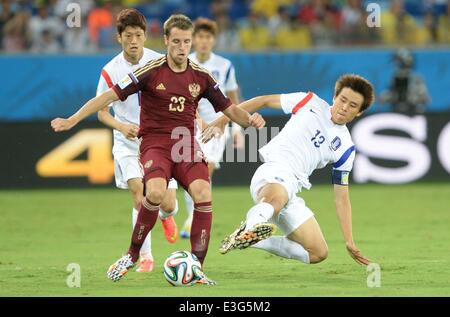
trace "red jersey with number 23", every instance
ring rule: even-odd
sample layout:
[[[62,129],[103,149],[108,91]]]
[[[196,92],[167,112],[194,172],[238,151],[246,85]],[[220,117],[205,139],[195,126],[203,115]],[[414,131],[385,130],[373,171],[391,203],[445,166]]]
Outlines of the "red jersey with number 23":
[[[184,127],[188,129],[191,136],[194,136],[194,122],[199,100],[204,97],[211,102],[216,112],[223,111],[231,105],[231,101],[221,92],[218,84],[209,72],[188,59],[188,64],[186,70],[179,72],[175,72],[169,67],[166,56],[149,62],[144,66],[129,74],[112,88],[123,102],[128,96],[140,91],[140,128],[138,137],[149,135],[171,136],[173,129],[177,127]]]

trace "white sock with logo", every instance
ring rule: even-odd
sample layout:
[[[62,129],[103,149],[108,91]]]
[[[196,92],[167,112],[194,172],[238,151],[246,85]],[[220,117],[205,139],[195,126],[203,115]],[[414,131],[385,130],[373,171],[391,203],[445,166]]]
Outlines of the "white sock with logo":
[[[300,261],[308,265],[310,262],[309,252],[304,249],[302,245],[291,240],[284,236],[272,236],[268,238],[260,241],[252,246],[251,247],[264,250],[275,255],[289,259],[292,259]]]
[[[255,225],[264,222],[268,222],[271,217],[273,216],[274,212],[274,207],[270,204],[269,203],[261,202],[254,206],[249,210],[247,214],[246,225],[246,229],[251,229]]]
[[[151,251],[151,231],[150,231],[147,236],[142,245],[140,250],[140,254],[141,260],[144,259],[153,259],[153,257]],[[139,211],[134,208],[133,207],[132,216],[132,221],[133,229],[136,224]]]

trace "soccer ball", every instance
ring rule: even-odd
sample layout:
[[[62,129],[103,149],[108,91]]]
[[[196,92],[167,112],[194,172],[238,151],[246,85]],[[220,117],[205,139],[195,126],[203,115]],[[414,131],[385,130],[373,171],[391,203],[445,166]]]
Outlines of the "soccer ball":
[[[192,286],[200,279],[202,275],[201,268],[201,264],[197,257],[193,254],[187,251],[175,251],[167,258],[164,264],[164,276],[169,283],[174,286]]]

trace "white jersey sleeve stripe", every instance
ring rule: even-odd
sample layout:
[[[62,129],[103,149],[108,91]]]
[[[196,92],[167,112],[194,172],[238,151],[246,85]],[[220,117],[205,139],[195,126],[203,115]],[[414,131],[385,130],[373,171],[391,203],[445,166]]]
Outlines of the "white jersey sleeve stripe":
[[[313,96],[313,94],[312,92],[308,92],[306,96],[301,100],[300,101],[292,110],[292,114],[294,114],[310,101]]]
[[[112,81],[108,73],[103,69],[102,68],[101,75],[103,77],[107,84],[110,89],[113,85]]]
[[[355,149],[355,147],[354,145],[347,149],[338,161],[333,164],[334,169],[335,168],[338,168],[344,164],[350,156]]]

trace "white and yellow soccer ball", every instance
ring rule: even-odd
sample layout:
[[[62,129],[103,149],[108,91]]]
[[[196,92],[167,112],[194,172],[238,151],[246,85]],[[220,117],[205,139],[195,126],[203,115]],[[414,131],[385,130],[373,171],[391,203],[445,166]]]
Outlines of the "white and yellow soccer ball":
[[[169,283],[174,286],[192,286],[202,277],[201,264],[197,257],[193,254],[187,251],[176,251],[169,255],[164,264],[164,276]]]

